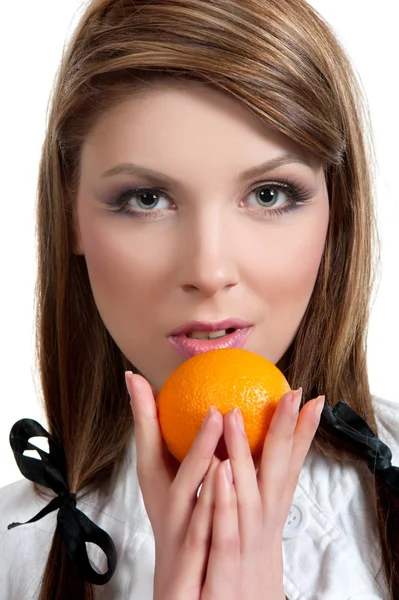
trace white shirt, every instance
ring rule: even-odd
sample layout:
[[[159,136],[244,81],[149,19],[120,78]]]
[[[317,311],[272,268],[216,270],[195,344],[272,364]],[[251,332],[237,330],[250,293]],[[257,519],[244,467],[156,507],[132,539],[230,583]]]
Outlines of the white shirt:
[[[387,586],[383,571],[375,516],[372,503],[372,478],[367,477],[368,469],[364,462],[344,464],[327,459],[311,448],[303,467],[283,536],[284,582],[286,597],[291,600],[388,600]],[[145,510],[135,468],[135,442],[132,438],[119,473],[114,474],[108,494],[97,492],[83,498],[78,494],[78,508],[111,536],[117,549],[118,561],[116,572],[108,584],[95,587],[97,600],[152,600],[155,556],[152,528]],[[37,600],[39,587],[56,522],[56,510],[37,522],[7,530],[7,525],[14,521],[23,522],[33,517],[50,500],[36,497],[30,480],[24,479],[0,489],[0,600]],[[393,455],[392,465],[399,465],[399,403],[373,397],[380,439],[390,447]],[[102,572],[106,571],[106,560],[101,550],[90,545],[89,554],[92,564]]]

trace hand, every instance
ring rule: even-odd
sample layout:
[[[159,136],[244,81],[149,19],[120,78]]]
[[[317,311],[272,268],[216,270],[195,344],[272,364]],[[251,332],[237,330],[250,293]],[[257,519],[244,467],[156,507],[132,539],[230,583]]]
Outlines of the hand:
[[[233,411],[224,417],[216,411],[198,434],[189,453],[173,477],[173,470],[159,430],[155,400],[149,384],[144,378],[137,375],[126,378],[136,422],[137,463],[138,475],[147,512],[153,528],[156,546],[154,600],[207,600],[284,599],[281,537],[301,469],[318,424],[313,412],[315,400],[306,404],[299,414],[292,415],[290,392],[281,398],[266,437],[259,472],[256,471],[246,438],[237,428]],[[223,430],[233,472],[234,484],[229,484],[225,475],[226,462],[221,463],[213,454]],[[204,483],[197,501],[197,489],[205,476]],[[131,384],[131,378],[136,385],[136,392]]]
[[[226,461],[217,466],[215,476],[215,503],[211,544],[207,566],[207,571],[200,598],[204,600],[284,600],[282,544],[282,534],[303,464],[318,426],[320,416],[314,408],[323,404],[323,398],[307,402],[299,413],[295,407],[299,405],[302,389],[293,393],[287,393],[280,399],[265,440],[259,469],[257,474],[246,437],[241,431],[236,421],[234,411],[230,411],[224,418],[224,436],[232,470],[233,483],[229,483],[226,474]]]
[[[214,411],[198,433],[188,454],[181,465],[167,451],[160,431],[156,404],[155,400],[156,392],[141,375],[126,374],[126,383],[131,399],[131,404],[135,421],[135,431],[137,455],[137,474],[146,510],[154,532],[155,546],[154,600],[199,600],[205,576],[211,536],[215,487],[214,481],[216,470],[221,461],[213,455],[223,431],[223,417],[218,411]],[[201,492],[197,500],[198,488],[203,481]]]

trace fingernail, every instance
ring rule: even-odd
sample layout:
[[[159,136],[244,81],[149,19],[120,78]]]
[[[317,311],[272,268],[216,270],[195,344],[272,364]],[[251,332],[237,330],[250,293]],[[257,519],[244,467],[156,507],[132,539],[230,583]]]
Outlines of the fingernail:
[[[225,472],[226,478],[228,483],[231,484],[233,483],[233,476],[230,461],[231,460],[227,459],[224,464],[225,464]]]
[[[245,429],[241,411],[239,408],[235,408],[234,411],[235,420],[238,427],[241,432],[245,435]]]
[[[206,415],[203,421],[201,428],[203,428],[206,424],[211,418],[212,416],[216,411],[217,410],[215,406],[211,406]]]
[[[314,402],[313,410],[316,421],[319,422],[324,405],[325,401],[325,395],[320,395]]]
[[[132,399],[131,396],[129,382],[130,375],[132,375],[132,372],[130,371],[126,371],[125,374],[125,379],[127,390],[129,394],[130,400]]]
[[[293,393],[291,401],[291,406],[292,412],[294,416],[297,416],[299,409],[302,397],[303,390],[301,386],[298,390],[293,391]]]

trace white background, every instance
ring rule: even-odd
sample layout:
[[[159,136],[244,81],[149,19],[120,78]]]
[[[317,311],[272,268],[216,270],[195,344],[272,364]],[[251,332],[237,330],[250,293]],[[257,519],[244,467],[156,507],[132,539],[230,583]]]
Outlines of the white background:
[[[9,432],[14,422],[21,418],[30,417],[45,423],[39,403],[38,385],[33,362],[35,255],[35,227],[34,216],[37,173],[49,95],[64,43],[81,12],[81,0],[39,0],[20,0],[16,2],[3,2],[0,23],[0,61],[1,75],[0,108],[1,137],[0,143],[1,207],[0,230],[0,378],[1,382],[0,453],[0,487],[20,478],[8,440]],[[397,30],[397,0],[315,0],[312,4],[332,25],[353,61],[368,98],[374,131],[377,160],[377,202],[382,243],[382,270],[379,288],[372,311],[368,354],[371,388],[373,393],[399,402],[399,394],[396,387],[399,324],[398,241],[399,210],[398,205],[399,138],[397,84],[399,49]]]

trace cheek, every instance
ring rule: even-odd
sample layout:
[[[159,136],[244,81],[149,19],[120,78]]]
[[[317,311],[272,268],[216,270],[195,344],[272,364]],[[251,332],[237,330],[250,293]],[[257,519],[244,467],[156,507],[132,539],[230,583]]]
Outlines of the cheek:
[[[139,310],[148,309],[149,297],[154,294],[154,282],[162,270],[162,265],[156,257],[161,255],[159,249],[153,244],[149,247],[148,243],[138,235],[132,235],[132,229],[126,218],[126,226],[120,227],[120,222],[110,223],[111,219],[97,218],[82,211],[79,217],[80,232],[91,286],[97,307],[107,327],[114,321],[118,321],[118,315],[124,319],[128,318],[133,319]]]
[[[317,276],[323,252],[325,240],[325,235],[323,231],[321,235],[315,235],[307,237],[293,238],[290,240],[286,240],[284,250],[281,257],[280,268],[275,274],[276,279],[279,283],[279,287],[284,298],[289,298],[289,294],[295,297],[305,294],[310,296],[312,290]]]
[[[257,248],[261,248],[252,264],[254,268],[249,276],[268,307],[273,310],[273,314],[284,313],[297,319],[303,314],[310,299],[318,273],[324,249],[329,217],[328,202],[316,210],[298,215],[293,220],[292,225],[280,230],[270,231],[268,236],[262,241],[258,240]],[[246,264],[250,264],[247,256]]]
[[[307,228],[295,228],[274,240],[274,248],[269,245],[270,240],[264,242],[264,254],[270,259],[257,261],[258,269],[252,271],[250,284],[256,295],[261,301],[262,309],[258,319],[262,324],[258,338],[254,340],[253,350],[264,356],[276,364],[283,356],[293,341],[308,306],[318,274],[323,253],[328,225],[328,214],[314,222],[307,220]]]

